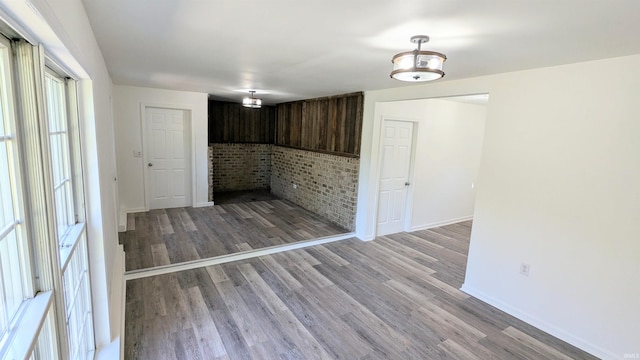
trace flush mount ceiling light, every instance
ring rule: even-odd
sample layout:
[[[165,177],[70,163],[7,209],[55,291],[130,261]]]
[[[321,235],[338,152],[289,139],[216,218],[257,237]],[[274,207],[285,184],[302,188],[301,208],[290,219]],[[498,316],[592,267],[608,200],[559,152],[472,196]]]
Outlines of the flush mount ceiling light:
[[[249,91],[251,97],[247,97],[243,98],[243,100],[242,104],[244,107],[255,108],[261,108],[262,99],[256,98],[255,99],[254,95],[256,91]]]
[[[441,53],[430,51],[421,50],[421,44],[429,41],[429,37],[425,35],[417,35],[410,38],[412,43],[417,43],[417,49],[412,51],[402,52],[395,55],[392,60],[393,66],[393,70],[390,75],[394,79],[411,82],[419,82],[437,80],[445,75],[442,69],[443,64],[446,60],[446,56]]]

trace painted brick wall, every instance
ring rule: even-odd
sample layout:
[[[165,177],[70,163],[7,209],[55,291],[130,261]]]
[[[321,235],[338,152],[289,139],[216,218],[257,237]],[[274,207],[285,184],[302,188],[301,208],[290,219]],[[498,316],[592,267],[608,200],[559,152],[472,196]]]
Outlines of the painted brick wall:
[[[271,192],[277,196],[291,201],[306,209],[318,214],[351,231],[355,231],[355,216],[356,212],[359,159],[283,147],[273,146],[272,161]]]
[[[265,189],[269,189],[271,176],[271,155],[273,145],[269,144],[214,143],[209,146],[210,167],[209,171],[210,179],[210,199],[212,200],[213,192],[220,191],[231,191]]]

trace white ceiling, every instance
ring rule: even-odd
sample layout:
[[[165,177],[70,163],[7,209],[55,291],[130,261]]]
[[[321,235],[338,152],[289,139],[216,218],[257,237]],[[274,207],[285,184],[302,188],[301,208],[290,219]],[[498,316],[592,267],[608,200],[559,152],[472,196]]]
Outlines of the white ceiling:
[[[430,35],[431,41],[422,48],[447,54],[445,77],[442,81],[640,53],[640,0],[373,0],[270,0],[82,0],[113,81],[117,84],[205,92],[218,99],[240,101],[249,89],[256,90],[266,104],[360,91],[406,86],[407,84],[389,78],[392,56],[398,52],[411,50],[415,47],[408,39],[414,34]]]

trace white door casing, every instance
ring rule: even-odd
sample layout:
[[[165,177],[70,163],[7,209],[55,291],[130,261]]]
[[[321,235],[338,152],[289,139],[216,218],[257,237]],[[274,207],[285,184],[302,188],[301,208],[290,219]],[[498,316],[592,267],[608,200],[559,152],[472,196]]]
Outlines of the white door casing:
[[[413,134],[413,122],[386,120],[383,123],[381,153],[381,166],[378,201],[377,224],[376,236],[380,236],[404,231],[407,199],[407,188],[409,184],[409,179]]]
[[[184,110],[152,107],[145,107],[145,125],[146,137],[145,151],[146,185],[147,204],[149,209],[159,209],[191,206],[191,192],[190,145],[190,124]]]

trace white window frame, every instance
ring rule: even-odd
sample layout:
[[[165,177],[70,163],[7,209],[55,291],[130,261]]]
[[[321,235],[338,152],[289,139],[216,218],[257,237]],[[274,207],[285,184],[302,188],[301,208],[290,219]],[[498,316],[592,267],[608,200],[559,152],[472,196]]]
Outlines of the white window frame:
[[[65,229],[56,229],[59,241],[60,271],[63,280],[62,284],[65,300],[65,310],[63,318],[67,332],[67,354],[72,360],[92,358],[95,348],[95,342],[93,330],[91,293],[88,257],[88,249],[85,219],[83,203],[84,194],[83,189],[78,117],[77,112],[77,94],[75,81],[60,74],[61,71],[54,62],[47,60],[45,71],[45,100],[48,113],[47,128],[51,137],[51,122],[54,116],[64,117],[66,141],[62,158],[66,180],[62,180],[69,186],[62,208],[66,213]],[[53,169],[56,159],[50,154],[52,170],[51,192],[55,192],[59,184],[55,184]],[[47,93],[52,87],[46,86],[47,80],[54,81],[59,88],[56,94]],[[56,198],[54,211],[57,227],[61,222],[58,213],[60,206]],[[83,345],[89,347],[83,350],[77,347]],[[51,100],[58,102],[52,107]],[[51,114],[51,111],[58,111],[58,114]],[[50,99],[53,94],[56,98]],[[62,105],[64,109],[57,108]]]
[[[0,354],[6,353],[13,342],[23,339],[19,332],[26,327],[20,326],[23,319],[39,311],[38,304],[34,299],[36,293],[34,285],[30,256],[30,249],[25,221],[24,195],[22,187],[22,172],[19,155],[19,145],[14,98],[14,91],[12,73],[13,62],[11,52],[11,44],[4,36],[0,36],[0,56],[2,60],[0,71],[2,79],[0,94],[2,116],[4,125],[4,133],[1,140],[7,147],[7,163],[9,172],[10,192],[11,199],[2,199],[11,201],[14,223],[7,228],[1,230],[0,239],[14,230],[18,246],[17,256],[19,276],[16,280],[20,283],[22,300],[20,304],[12,314],[8,314],[5,308],[1,309],[7,325],[6,332],[3,332],[0,341]],[[39,331],[38,327],[31,328]]]
[[[72,247],[79,237],[71,238],[67,236],[77,222],[77,216],[74,195],[74,186],[71,153],[71,143],[75,140],[71,136],[67,97],[71,94],[67,92],[66,80],[48,67],[45,67],[45,96],[47,107],[47,113],[51,163],[53,178],[53,188],[58,239],[61,247]],[[58,195],[63,196],[61,200]]]
[[[14,103],[3,101],[14,106],[20,118],[10,118],[17,134],[10,132],[0,140],[11,144],[15,151],[11,151],[12,180],[14,196],[19,202],[14,212],[16,220],[8,231],[18,228],[23,232],[19,265],[25,269],[22,278],[25,300],[6,335],[0,342],[0,359],[11,358],[19,359],[42,358],[82,360],[93,359],[95,350],[91,291],[84,198],[77,103],[76,82],[67,78],[54,63],[45,59],[43,46],[31,46],[25,40],[8,40],[0,35],[0,52],[9,57],[1,70],[9,81],[14,81],[13,90],[2,90],[0,96],[14,96],[19,100]],[[62,160],[66,167],[64,183],[69,185],[61,207],[56,204],[53,166],[56,155],[52,155],[51,136],[48,116],[53,111],[61,111],[66,125],[65,135],[68,141],[63,145]],[[53,93],[46,89],[47,77],[56,79],[65,85],[54,94],[57,105],[53,106],[47,97]],[[59,229],[56,213],[61,208],[66,209]],[[52,69],[45,70],[45,61]]]

